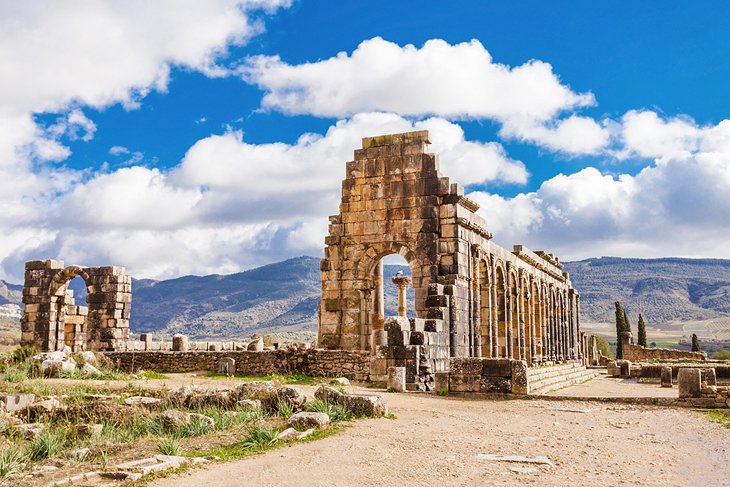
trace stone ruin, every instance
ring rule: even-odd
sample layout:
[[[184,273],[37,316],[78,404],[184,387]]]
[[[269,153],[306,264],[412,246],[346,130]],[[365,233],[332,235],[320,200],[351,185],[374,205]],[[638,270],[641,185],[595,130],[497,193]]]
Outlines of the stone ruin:
[[[318,344],[322,348],[369,351],[374,357],[372,377],[384,377],[388,366],[407,366],[407,382],[414,383],[434,373],[447,371],[451,358],[472,357],[521,360],[530,365],[582,360],[587,341],[579,325],[579,297],[557,256],[516,244],[511,251],[494,244],[485,220],[476,214],[480,205],[464,196],[464,189],[440,174],[438,156],[427,152],[429,131],[421,131],[362,138],[362,148],[354,151],[354,160],[347,163],[339,214],[331,216],[324,257],[321,262],[322,297],[319,308]],[[411,269],[416,318],[397,317],[386,320],[384,311],[382,258],[390,254],[401,254]]]
[[[65,266],[60,260],[28,261],[25,266],[25,282],[23,293],[24,312],[21,323],[21,343],[25,345],[35,344],[43,351],[61,350],[66,346],[74,352],[85,350],[100,351],[122,349],[129,337],[129,322],[131,307],[131,278],[126,275],[123,267],[111,266],[97,267]],[[72,290],[68,289],[69,281],[78,276],[82,277],[87,287],[87,306],[76,305]]]

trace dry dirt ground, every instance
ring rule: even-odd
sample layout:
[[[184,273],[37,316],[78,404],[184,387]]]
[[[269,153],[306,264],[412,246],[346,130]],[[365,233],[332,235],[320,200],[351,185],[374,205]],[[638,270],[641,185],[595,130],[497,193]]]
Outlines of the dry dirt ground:
[[[569,486],[573,485],[730,486],[730,430],[711,422],[701,413],[689,410],[646,406],[591,402],[538,400],[485,401],[412,394],[386,394],[389,406],[397,419],[372,419],[356,421],[344,431],[325,439],[278,448],[261,455],[237,461],[216,464],[155,481],[152,485],[170,487],[183,485],[206,486],[418,486],[511,485]],[[477,458],[480,453],[535,456],[546,455],[555,463],[553,467],[485,461]],[[529,473],[512,472],[513,467],[528,467],[534,470]],[[314,388],[303,387],[310,395]]]

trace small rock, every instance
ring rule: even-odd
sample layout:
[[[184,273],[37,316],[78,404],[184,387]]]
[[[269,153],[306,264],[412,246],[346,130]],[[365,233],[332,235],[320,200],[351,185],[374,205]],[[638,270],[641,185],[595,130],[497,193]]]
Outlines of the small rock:
[[[32,440],[39,436],[43,429],[43,425],[39,423],[30,423],[28,424],[24,424],[16,425],[16,429],[22,433],[27,440]]]
[[[66,457],[78,461],[83,461],[90,453],[90,448],[79,448],[78,449],[74,449],[66,452]]]
[[[208,426],[213,427],[215,424],[215,420],[212,418],[208,416],[202,414],[196,413],[188,413],[188,421],[198,421],[202,423],[208,424]]]
[[[178,410],[172,409],[160,413],[159,418],[164,428],[168,430],[173,430],[181,427],[185,425],[189,420],[188,414]]]
[[[50,397],[43,400],[37,401],[30,405],[29,409],[37,415],[38,414],[50,413],[58,409],[65,409],[61,402],[57,398],[53,397]]]
[[[277,439],[282,440],[297,439],[299,436],[300,432],[299,432],[295,429],[291,427],[289,427],[281,432],[277,435]]]
[[[97,424],[83,423],[75,425],[74,430],[74,435],[81,437],[97,437],[101,436],[103,429],[103,424]]]
[[[83,365],[83,366],[81,370],[82,375],[86,377],[91,377],[98,376],[102,375],[102,372],[98,369],[89,363],[88,362]]]
[[[314,412],[298,412],[291,416],[287,422],[287,426],[301,429],[304,428],[316,427],[322,429],[328,428],[330,423],[330,418],[326,413]]]
[[[252,341],[248,344],[247,349],[249,351],[253,351],[260,352],[264,351],[264,342],[263,337],[259,337],[258,339]]]
[[[350,386],[351,384],[348,378],[344,377],[340,377],[333,380],[333,383],[335,383],[342,386]]]
[[[146,408],[150,410],[158,409],[161,405],[163,401],[161,399],[157,398],[142,396],[133,396],[125,399],[125,404],[132,406],[141,406]]]
[[[237,403],[240,408],[246,411],[258,411],[262,409],[262,404],[260,400],[244,399],[240,399]]]
[[[91,364],[96,364],[97,360],[96,356],[94,352],[88,351],[83,351],[79,353],[80,356],[86,363]]]
[[[284,386],[277,391],[277,397],[280,402],[285,402],[291,405],[295,410],[299,409],[303,406],[307,399],[305,395],[301,393],[296,389],[288,386]]]

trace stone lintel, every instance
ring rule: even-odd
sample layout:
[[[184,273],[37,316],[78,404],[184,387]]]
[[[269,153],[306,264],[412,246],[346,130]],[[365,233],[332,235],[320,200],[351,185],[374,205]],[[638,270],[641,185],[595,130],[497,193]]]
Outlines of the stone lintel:
[[[365,149],[372,147],[397,144],[403,144],[415,142],[422,142],[430,145],[430,136],[427,130],[419,131],[367,137],[362,138],[362,148]]]

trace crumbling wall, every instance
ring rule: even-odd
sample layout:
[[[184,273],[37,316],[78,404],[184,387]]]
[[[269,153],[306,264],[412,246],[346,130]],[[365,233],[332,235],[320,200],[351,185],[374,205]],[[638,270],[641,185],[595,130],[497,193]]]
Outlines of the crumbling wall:
[[[355,351],[308,349],[281,349],[260,352],[248,351],[192,351],[184,352],[152,351],[142,352],[122,351],[106,352],[105,356],[123,371],[134,372],[140,370],[149,370],[161,372],[187,372],[200,371],[217,372],[220,359],[228,357],[234,359],[237,374],[256,375],[299,373],[313,376],[336,377],[344,376],[356,380],[367,380],[370,372],[370,353]]]
[[[633,362],[644,361],[707,361],[707,354],[704,352],[695,352],[672,349],[660,348],[649,348],[633,344],[631,333],[626,332],[622,334],[622,341],[623,359]]]

